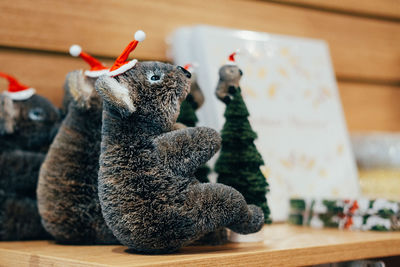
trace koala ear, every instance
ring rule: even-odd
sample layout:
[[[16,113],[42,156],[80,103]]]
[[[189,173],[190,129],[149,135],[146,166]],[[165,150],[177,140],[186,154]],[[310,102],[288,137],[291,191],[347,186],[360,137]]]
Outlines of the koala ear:
[[[69,73],[67,75],[64,87],[66,92],[69,92],[73,99],[78,105],[82,107],[89,108],[89,102],[90,104],[89,98],[93,95],[94,91],[94,87],[93,83],[85,77],[81,70],[77,70]]]
[[[125,114],[126,113],[131,114],[135,112],[136,108],[133,103],[133,101],[130,95],[128,88],[121,84],[115,79],[106,75],[102,75],[104,76],[99,77],[96,82],[95,87],[97,91],[102,97],[105,101],[114,106],[120,110],[121,114]]]
[[[18,116],[18,111],[14,106],[13,100],[9,97],[3,94],[0,94],[0,135],[8,134],[12,134],[15,130],[16,120]]]

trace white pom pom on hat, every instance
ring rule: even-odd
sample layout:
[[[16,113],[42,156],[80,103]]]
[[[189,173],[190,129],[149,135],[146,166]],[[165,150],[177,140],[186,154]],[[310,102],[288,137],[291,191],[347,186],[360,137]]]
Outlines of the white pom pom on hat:
[[[135,33],[134,37],[136,41],[137,40],[139,42],[141,42],[145,40],[146,36],[145,32],[141,30],[139,30]]]
[[[74,57],[78,57],[82,51],[82,50],[81,46],[75,44],[71,46],[69,50],[70,55]]]

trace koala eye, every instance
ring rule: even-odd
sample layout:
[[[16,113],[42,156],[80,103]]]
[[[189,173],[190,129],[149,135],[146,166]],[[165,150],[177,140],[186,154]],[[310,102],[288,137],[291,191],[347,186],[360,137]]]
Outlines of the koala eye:
[[[29,118],[34,121],[43,121],[45,118],[45,113],[43,109],[38,107],[31,109],[28,114]]]
[[[151,76],[151,78],[152,81],[156,81],[160,80],[160,76],[158,75],[155,75]]]

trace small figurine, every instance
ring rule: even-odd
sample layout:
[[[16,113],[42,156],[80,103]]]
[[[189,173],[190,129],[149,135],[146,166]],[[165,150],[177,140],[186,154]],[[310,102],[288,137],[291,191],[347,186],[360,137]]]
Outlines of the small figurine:
[[[6,78],[10,84],[8,90],[0,94],[0,240],[16,240],[41,239],[49,237],[40,223],[40,217],[37,209],[36,194],[36,188],[39,170],[49,146],[58,130],[59,122],[59,111],[45,98],[36,94],[34,89],[24,85],[8,74],[0,73],[0,77]]]
[[[80,71],[74,71],[68,74],[65,83],[65,90],[71,97],[68,112],[51,146],[41,169],[37,192],[39,209],[43,224],[48,232],[59,242],[63,243],[84,244],[114,244],[118,242],[106,225],[102,215],[98,196],[97,183],[99,164],[101,133],[102,100],[94,89],[94,83],[98,77],[109,70],[97,60],[81,50],[79,46],[75,45],[70,48],[71,55],[80,57],[90,64],[92,70]]]
[[[235,57],[239,52],[234,52],[229,56],[228,63],[221,67],[219,71],[219,79],[216,91],[217,98],[228,105],[233,98],[233,96],[240,88],[239,82],[243,74],[241,70],[235,62]]]
[[[270,223],[270,210],[267,203],[266,195],[269,190],[269,186],[266,179],[259,168],[265,164],[254,143],[258,135],[253,131],[248,119],[249,113],[242,97],[239,82],[243,74],[235,63],[234,58],[235,52],[229,56],[229,61],[227,65],[222,66],[219,72],[221,76],[216,90],[216,94],[221,96],[222,91],[225,95],[222,99],[226,105],[226,109],[224,115],[226,119],[221,133],[222,141],[222,146],[220,154],[215,165],[215,170],[218,174],[217,181],[224,184],[231,186],[241,192],[248,203],[256,205],[263,210],[265,218],[265,223]],[[232,81],[236,82],[232,86]],[[225,91],[226,87],[229,90]]]
[[[225,226],[233,231],[244,234],[258,232],[264,224],[264,216],[261,209],[253,205],[248,205],[242,195],[233,188],[221,184],[199,183],[193,176],[194,171],[209,160],[220,148],[220,136],[216,131],[205,127],[193,127],[172,131],[179,113],[180,105],[189,92],[191,73],[181,67],[159,62],[148,62],[126,61],[129,54],[146,35],[140,31],[135,34],[135,38],[118,58],[108,73],[97,80],[95,87],[103,99],[103,120],[99,178],[99,194],[102,210],[106,223],[120,242],[138,252],[153,254],[173,252],[206,234]]]

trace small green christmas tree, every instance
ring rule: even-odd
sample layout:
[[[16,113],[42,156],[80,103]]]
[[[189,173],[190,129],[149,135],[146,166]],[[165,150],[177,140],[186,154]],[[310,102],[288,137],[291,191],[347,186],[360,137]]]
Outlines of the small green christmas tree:
[[[265,223],[270,223],[270,210],[267,204],[266,195],[268,191],[268,184],[260,169],[264,162],[254,143],[257,135],[252,129],[248,120],[249,113],[241,95],[239,86],[232,95],[232,99],[226,108],[224,115],[226,119],[221,135],[222,139],[222,146],[219,157],[215,166],[215,170],[218,174],[218,182],[228,185],[233,187],[243,194],[248,204],[254,204],[262,208],[265,216]]]
[[[187,98],[182,102],[179,115],[177,121],[189,127],[194,127],[198,121],[198,119],[195,113],[195,107],[197,107],[197,105],[194,101],[190,94],[189,94]],[[194,175],[200,182],[205,183],[209,182],[208,175],[211,171],[209,167],[206,164],[199,167],[194,174]]]
[[[187,126],[188,127],[194,127],[198,121],[198,119],[195,113],[195,111],[193,103],[191,103],[190,99],[191,99],[188,94],[188,98],[184,100],[181,104],[180,111],[180,113],[177,119],[177,122],[181,123]]]

